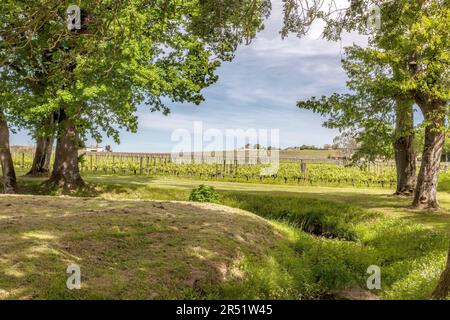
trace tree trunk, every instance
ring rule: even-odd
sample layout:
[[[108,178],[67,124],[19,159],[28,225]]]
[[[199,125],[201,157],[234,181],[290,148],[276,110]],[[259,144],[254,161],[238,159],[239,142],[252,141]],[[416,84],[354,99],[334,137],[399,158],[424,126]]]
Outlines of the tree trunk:
[[[73,121],[65,114],[64,110],[61,110],[58,122],[58,128],[57,143],[55,153],[55,159],[52,174],[47,184],[54,187],[61,188],[67,191],[72,191],[84,186],[84,182],[79,172],[78,159],[79,135],[76,127]]]
[[[438,284],[432,295],[433,299],[446,299],[450,294],[450,250],[449,248],[447,264],[445,269],[441,276]]]
[[[28,176],[32,176],[36,177],[48,175],[50,171],[50,162],[53,149],[54,139],[53,135],[51,136],[38,136],[36,139],[36,149],[31,170],[27,174]]]
[[[439,169],[445,138],[445,124],[446,102],[442,101],[427,101],[419,100],[418,104],[421,108],[427,125],[425,129],[425,140],[420,171],[418,176],[416,189],[413,203],[413,207],[420,208],[438,209],[439,205],[437,198],[437,192]]]
[[[416,175],[416,163],[414,145],[414,131],[413,104],[408,101],[398,101],[396,109],[396,124],[394,148],[397,176],[397,186],[396,195],[412,195],[415,189],[417,180]]]
[[[16,176],[13,162],[12,157],[10,152],[9,139],[9,129],[7,123],[5,119],[2,111],[0,109],[0,158],[3,175],[3,182],[4,192],[8,194],[13,194],[17,192],[17,187]]]
[[[36,129],[36,149],[31,170],[26,174],[29,176],[44,176],[49,174],[50,170],[50,164],[54,141],[55,122],[56,122],[58,115],[57,113],[53,113],[42,123],[42,127]],[[45,135],[39,135],[44,131]]]

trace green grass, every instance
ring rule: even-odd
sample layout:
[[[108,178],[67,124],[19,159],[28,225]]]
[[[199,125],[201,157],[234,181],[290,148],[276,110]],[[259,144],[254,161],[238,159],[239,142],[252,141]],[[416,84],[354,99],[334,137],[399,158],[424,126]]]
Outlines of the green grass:
[[[267,218],[284,222],[293,229],[307,231],[307,234],[299,232],[293,246],[298,253],[304,270],[308,270],[310,286],[317,286],[314,294],[321,296],[346,288],[357,286],[364,288],[367,277],[366,271],[369,265],[380,265],[382,272],[382,289],[380,293],[386,299],[424,299],[429,298],[444,265],[449,243],[447,235],[441,231],[430,229],[430,226],[409,222],[403,219],[394,218],[351,205],[301,197],[289,197],[277,195],[261,195],[257,193],[244,194],[228,191],[223,194],[223,203],[242,208]],[[323,232],[322,237],[316,237],[318,228]],[[330,234],[339,239],[328,239]],[[313,228],[307,225],[313,220]]]
[[[336,238],[346,240],[358,240],[358,233],[355,226],[360,222],[372,219],[378,216],[374,212],[370,212],[359,207],[346,204],[342,204],[316,199],[292,197],[293,196],[264,196],[264,201],[260,193],[248,193],[224,192],[222,198],[222,203],[234,207],[240,208],[255,213],[268,219],[282,221],[286,222],[295,228],[308,233],[327,238]]]
[[[10,208],[0,214],[0,298],[14,299],[169,299],[239,297],[237,290],[234,296],[228,289],[246,282],[248,271],[257,267],[266,270],[273,267],[264,263],[267,258],[282,253],[295,255],[295,250],[285,251],[289,242],[273,225],[255,215],[221,206],[168,202],[152,202],[30,196],[0,197],[0,208]],[[301,293],[293,287],[288,296],[277,291],[285,289],[280,285],[266,284],[261,283],[259,288],[254,288],[249,294],[253,297],[272,297],[276,296],[298,298]],[[67,290],[65,282],[67,278],[66,267],[73,263],[80,264],[82,275],[82,289],[71,291]],[[289,274],[285,269],[278,272]]]
[[[364,189],[285,186],[219,182],[207,182],[219,192],[220,203],[252,212],[262,218],[239,211],[230,212],[225,207],[203,208],[200,215],[191,213],[184,207],[164,218],[155,216],[153,202],[125,201],[120,199],[159,200],[187,200],[192,189],[205,182],[179,179],[157,179],[133,177],[87,176],[90,187],[77,195],[95,198],[81,201],[69,198],[25,198],[13,204],[14,217],[0,218],[0,224],[6,224],[7,228],[0,228],[0,263],[3,270],[10,270],[0,276],[0,289],[9,292],[7,298],[21,297],[40,298],[206,298],[257,299],[262,298],[311,299],[329,297],[342,289],[365,286],[368,265],[379,265],[382,271],[382,290],[376,293],[385,299],[428,299],[444,265],[450,231],[450,196],[444,192],[439,194],[443,208],[440,212],[422,212],[408,209],[409,199],[398,199],[385,189]],[[81,259],[92,273],[83,289],[78,292],[68,292],[64,285],[65,274],[60,269],[74,258]],[[22,179],[23,192],[45,194],[38,186],[39,180]],[[69,241],[75,241],[74,249],[64,249]],[[156,278],[162,282],[158,285],[147,280]],[[11,199],[2,197],[0,206]],[[182,234],[173,231],[172,227],[183,230]],[[205,234],[198,229],[203,224]],[[39,275],[38,268],[47,271]],[[157,202],[164,207],[171,205]]]

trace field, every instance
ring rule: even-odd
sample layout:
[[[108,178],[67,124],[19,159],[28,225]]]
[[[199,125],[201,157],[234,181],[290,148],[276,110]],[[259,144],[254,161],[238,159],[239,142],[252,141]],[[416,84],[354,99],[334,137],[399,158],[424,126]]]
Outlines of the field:
[[[261,175],[261,173],[268,165],[255,163],[251,164],[240,164],[235,161],[217,161],[209,163],[199,161],[195,163],[178,163],[172,162],[169,155],[99,153],[99,154],[92,153],[81,157],[80,170],[86,174],[110,174],[124,176],[151,176],[178,177],[211,181],[220,180],[225,181],[276,184],[317,185],[367,187],[373,186],[393,188],[396,180],[395,170],[392,164],[380,163],[358,166],[340,161],[328,161],[324,159],[301,160],[294,158],[290,160],[282,159],[277,173],[273,175]],[[14,161],[17,167],[23,170],[31,168],[32,160],[31,154],[17,153],[14,157]],[[297,154],[303,150],[291,152]],[[323,150],[311,150],[319,152]]]
[[[367,299],[427,299],[444,265],[450,230],[450,195],[445,192],[439,194],[443,209],[439,212],[424,213],[408,209],[410,199],[398,199],[390,194],[394,191],[384,188],[326,187],[214,181],[206,182],[219,191],[219,204],[198,204],[187,201],[192,189],[205,182],[200,180],[164,177],[93,175],[85,175],[90,187],[72,197],[61,197],[39,187],[41,179],[20,178],[23,195],[12,197],[0,196],[0,207],[5,208],[0,215],[0,267],[0,299],[36,299],[43,298],[71,299],[88,298],[99,299],[112,298],[177,299],[196,298],[341,299],[353,295]],[[374,292],[361,291],[356,288],[364,288],[367,277],[366,270],[369,265],[379,265],[382,270],[382,289]],[[69,263],[79,263],[82,269],[82,290],[67,291],[65,269]]]

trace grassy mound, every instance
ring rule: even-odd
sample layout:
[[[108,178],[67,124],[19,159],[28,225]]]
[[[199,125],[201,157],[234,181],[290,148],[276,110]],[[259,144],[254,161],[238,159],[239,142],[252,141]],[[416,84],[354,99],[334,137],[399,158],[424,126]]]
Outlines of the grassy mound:
[[[294,290],[294,285],[285,268],[281,267],[276,255],[296,260],[295,251],[289,247],[283,233],[264,219],[243,211],[218,205],[170,202],[117,201],[81,198],[65,198],[34,196],[24,196],[10,197],[0,196],[0,299],[162,299],[242,297],[241,291],[244,285],[247,297],[299,297],[299,291]],[[67,290],[67,266],[74,263],[81,267],[81,290]],[[261,273],[258,279],[254,278],[257,272]],[[265,281],[270,274],[270,282]]]

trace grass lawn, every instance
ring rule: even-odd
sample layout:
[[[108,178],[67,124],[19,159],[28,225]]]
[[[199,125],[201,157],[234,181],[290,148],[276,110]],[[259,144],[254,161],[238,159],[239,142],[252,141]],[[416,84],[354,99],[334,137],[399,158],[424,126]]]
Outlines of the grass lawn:
[[[51,298],[66,299],[89,298],[141,298],[145,299],[186,298],[264,298],[309,299],[333,297],[344,289],[365,286],[367,266],[378,265],[382,270],[382,289],[376,293],[381,299],[427,299],[444,265],[450,230],[450,196],[442,191],[439,195],[443,209],[439,212],[420,212],[408,209],[410,199],[399,199],[390,195],[387,189],[330,188],[220,182],[207,182],[219,191],[221,205],[187,203],[191,190],[203,182],[190,180],[110,176],[87,176],[90,187],[79,194],[80,198],[46,196],[38,186],[40,180],[22,179],[23,191],[35,196],[0,196],[0,298]],[[80,264],[82,271],[82,290],[68,291],[65,285],[67,277],[65,270],[70,263]]]

